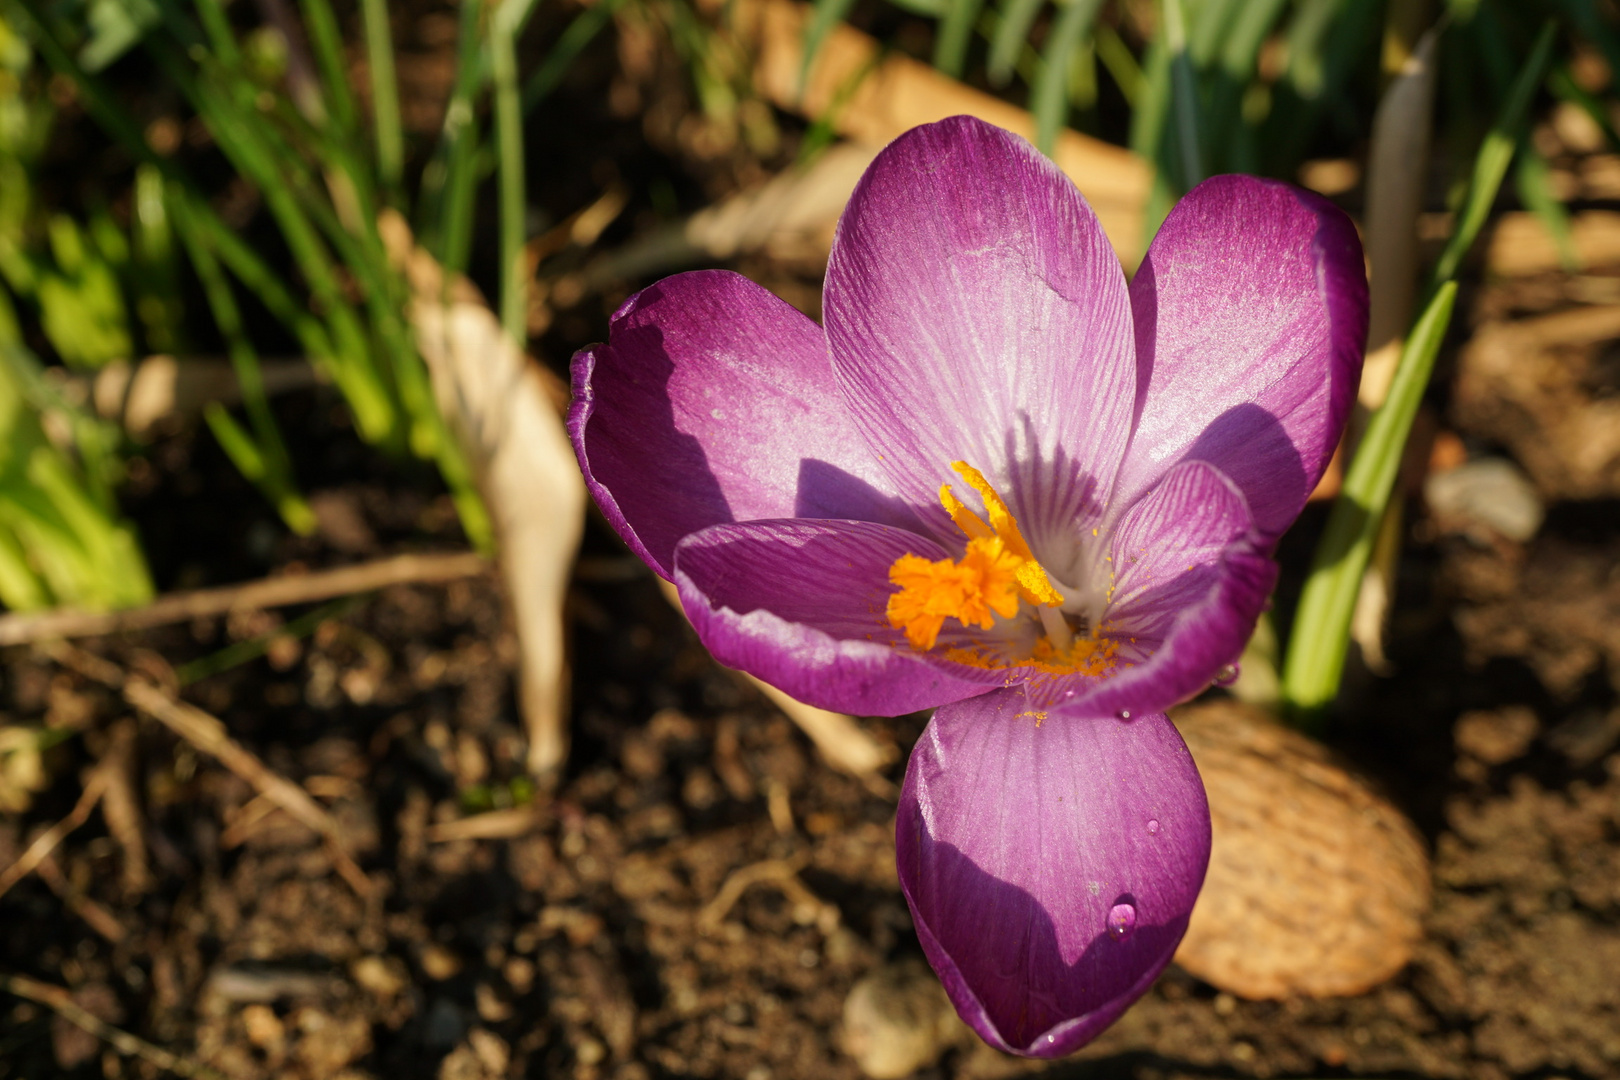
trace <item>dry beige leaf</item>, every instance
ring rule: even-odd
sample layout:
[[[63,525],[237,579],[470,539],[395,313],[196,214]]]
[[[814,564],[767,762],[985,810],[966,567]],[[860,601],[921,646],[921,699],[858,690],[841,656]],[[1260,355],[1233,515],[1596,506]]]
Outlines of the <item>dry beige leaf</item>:
[[[378,223],[393,259],[404,268],[412,293],[408,315],[431,375],[437,402],[473,467],[493,524],[521,650],[520,697],[529,739],[529,768],[540,780],[554,779],[567,754],[566,706],[568,677],[565,656],[563,605],[584,519],[585,486],[542,371],[503,330],[492,311],[464,277],[446,284],[441,267],[415,243],[402,217],[390,212]]]
[[[1358,392],[1358,405],[1346,435],[1346,453],[1352,455],[1371,412],[1382,405],[1392,381],[1412,313],[1417,287],[1419,237],[1417,225],[1425,194],[1437,73],[1435,58],[1438,34],[1432,29],[1423,34],[1382,97],[1374,119],[1367,180],[1365,238],[1370,274],[1368,351]],[[1369,564],[1365,571],[1352,618],[1351,635],[1369,669],[1382,675],[1389,669],[1382,642],[1396,583],[1396,571],[1403,533],[1401,508],[1398,502],[1386,510]]]
[[[652,234],[593,260],[577,279],[564,278],[555,285],[553,297],[566,307],[584,293],[613,281],[641,278],[703,258],[728,259],[742,253],[762,251],[774,258],[792,260],[826,260],[837,220],[861,176],[877,152],[876,148],[858,143],[845,143],[832,147],[806,167],[787,170],[756,189],[747,190],[695,214],[684,222]]]
[[[1365,239],[1370,270],[1368,356],[1359,395],[1363,407],[1374,410],[1384,400],[1401,345],[1412,316],[1418,265],[1418,222],[1426,186],[1437,69],[1433,59],[1438,35],[1432,30],[1425,34],[1397,77],[1383,95],[1374,118],[1367,173]]]
[[[1185,708],[1173,714],[1203,777],[1211,809],[1213,845],[1209,871],[1175,961],[1188,971],[1223,990],[1248,999],[1360,994],[1394,975],[1407,963],[1420,939],[1430,896],[1430,870],[1421,840],[1408,820],[1319,744],[1241,703],[1226,700]]]
[[[107,365],[88,382],[76,377],[66,381],[70,399],[88,399],[102,418],[119,422],[135,439],[151,438],[166,427],[196,418],[211,401],[233,406],[241,400],[241,390],[233,367],[227,361],[208,359],[177,360],[167,355],[152,355],[133,365],[121,360]],[[259,366],[266,395],[273,395],[312,386],[317,380],[315,369],[302,359],[264,359]]]
[[[837,133],[872,147],[881,147],[908,129],[958,114],[969,114],[1033,140],[1036,127],[1030,113],[942,74],[925,63],[895,53],[884,58],[878,41],[842,23],[826,36],[800,93],[803,37],[812,8],[792,0],[739,0],[732,7],[739,32],[756,52],[755,85],[775,105],[816,119],[828,114]],[[1070,130],[1060,131],[1051,155],[1056,165],[1074,180],[1090,202],[1122,261],[1131,268],[1140,260],[1143,248],[1143,212],[1151,187],[1152,167],[1129,151]]]

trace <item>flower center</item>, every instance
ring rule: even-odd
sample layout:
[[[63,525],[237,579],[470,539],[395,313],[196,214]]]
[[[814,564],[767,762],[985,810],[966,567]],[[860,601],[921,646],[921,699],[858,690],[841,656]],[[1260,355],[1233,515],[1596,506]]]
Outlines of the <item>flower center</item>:
[[[886,613],[891,626],[904,630],[912,647],[926,652],[934,647],[947,618],[985,631],[995,628],[995,616],[1012,620],[1026,603],[1032,608],[1043,632],[1026,656],[1017,658],[984,649],[950,648],[945,655],[956,661],[982,667],[1033,666],[1050,673],[1104,675],[1114,668],[1115,642],[1092,636],[1091,627],[1082,619],[1078,637],[1062,611],[1065,598],[1032,553],[1006,503],[978,470],[960,460],[951,466],[982,499],[988,523],[958,498],[948,483],[940,487],[940,503],[969,540],[963,558],[932,561],[912,554],[902,555],[889,568],[889,579],[900,590],[889,596]]]

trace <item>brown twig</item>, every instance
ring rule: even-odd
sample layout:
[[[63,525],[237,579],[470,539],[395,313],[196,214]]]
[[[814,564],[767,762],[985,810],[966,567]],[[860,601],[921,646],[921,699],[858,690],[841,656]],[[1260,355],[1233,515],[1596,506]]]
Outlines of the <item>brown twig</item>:
[[[303,789],[265,766],[253,753],[231,739],[222,721],[198,707],[179,701],[143,678],[127,676],[119,666],[61,642],[47,644],[43,650],[60,664],[120,692],[129,704],[158,720],[196,748],[211,755],[294,818],[323,836],[335,869],[360,897],[370,897],[374,887],[343,847],[336,823]]]
[[[134,762],[136,723],[134,717],[125,717],[112,726],[110,744],[96,768],[106,774],[107,784],[101,805],[101,812],[109,833],[118,844],[123,854],[123,888],[126,895],[134,896],[145,892],[151,884],[139,799],[137,795]]]
[[[68,880],[57,864],[54,855],[47,855],[37,866],[35,873],[69,908],[105,939],[115,945],[124,941],[128,933],[122,924],[102,906],[85,895]]]
[[[83,825],[107,788],[107,774],[99,770],[92,770],[79,800],[70,813],[35,839],[18,859],[0,874],[0,896],[37,868],[71,832]]]
[[[165,1050],[104,1022],[74,1002],[67,990],[18,975],[0,973],[0,990],[49,1008],[71,1023],[105,1042],[122,1054],[138,1057],[156,1067],[180,1076],[200,1080],[226,1080],[222,1073],[191,1059]]]
[[[751,886],[758,884],[773,884],[794,907],[795,921],[807,924],[813,923],[825,934],[837,929],[841,916],[836,906],[819,898],[799,879],[798,874],[807,861],[807,856],[802,854],[789,859],[769,859],[740,868],[728,877],[714,898],[701,911],[698,918],[699,926],[709,931],[718,928],[734,905]]]
[[[425,832],[428,842],[441,843],[465,840],[508,839],[524,835],[543,824],[544,819],[533,806],[494,810],[430,826]]]
[[[237,611],[307,603],[376,590],[399,584],[444,582],[486,573],[491,564],[474,552],[442,554],[407,554],[367,563],[228,586],[175,593],[164,596],[143,607],[115,612],[93,612],[64,609],[34,613],[14,613],[0,616],[0,646],[23,644],[45,640],[95,636],[174,623]]]

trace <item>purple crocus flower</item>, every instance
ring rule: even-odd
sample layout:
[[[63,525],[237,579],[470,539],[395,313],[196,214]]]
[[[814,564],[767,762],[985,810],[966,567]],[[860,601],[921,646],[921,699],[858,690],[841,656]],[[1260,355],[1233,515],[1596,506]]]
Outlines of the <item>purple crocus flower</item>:
[[[628,545],[677,588],[688,616],[713,655],[815,705],[863,715],[936,709],[909,762],[897,818],[898,869],[922,945],[960,1013],[990,1044],[1021,1055],[1060,1056],[1093,1037],[1149,986],[1175,952],[1206,869],[1211,829],[1201,781],[1164,709],[1197,693],[1238,656],[1276,578],[1272,551],[1327,465],[1353,400],[1367,319],[1360,243],[1348,219],[1324,200],[1281,183],[1228,175],[1197,186],[1169,215],[1130,285],[1091,210],[1070,182],[1021,138],[961,116],[906,133],[877,155],[840,222],[826,275],[823,328],[746,279],[720,270],[675,275],[631,297],[612,318],[609,341],[575,356],[570,433],[593,497]]]

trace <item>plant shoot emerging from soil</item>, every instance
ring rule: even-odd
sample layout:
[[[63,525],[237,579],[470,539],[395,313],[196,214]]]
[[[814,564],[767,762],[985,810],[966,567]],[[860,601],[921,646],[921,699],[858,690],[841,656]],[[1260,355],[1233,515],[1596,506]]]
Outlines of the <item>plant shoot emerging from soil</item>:
[[[1238,657],[1276,578],[1272,552],[1328,463],[1353,398],[1367,318],[1361,250],[1350,222],[1327,202],[1283,184],[1229,175],[1199,185],[1170,214],[1129,286],[1090,207],[1064,176],[1018,137],[960,116],[908,132],[880,154],[858,186],[840,223],[826,276],[823,328],[735,273],[677,274],[631,297],[613,318],[609,341],[575,356],[570,432],[593,497],[630,547],[676,587],[698,634],[716,657],[819,707],[872,715],[937,709],[908,766],[897,823],[898,869],[923,948],[963,1017],[992,1045],[1020,1054],[1055,1057],[1081,1046],[1121,1013],[1170,961],[1201,883],[1209,852],[1209,814],[1196,769],[1163,710],[1201,690]]]

